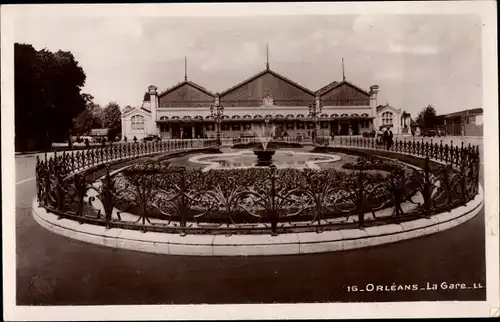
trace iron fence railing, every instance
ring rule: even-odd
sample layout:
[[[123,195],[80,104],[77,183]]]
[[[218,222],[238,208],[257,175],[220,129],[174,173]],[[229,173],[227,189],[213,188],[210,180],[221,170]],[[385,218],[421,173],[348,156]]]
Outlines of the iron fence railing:
[[[140,156],[150,153],[185,150],[188,143],[180,141],[173,146],[159,144],[128,146],[118,151],[89,151],[89,155],[57,156],[44,160],[37,160],[36,173],[37,197],[40,206],[61,217],[96,225],[134,230],[188,234],[280,234],[290,232],[333,230],[402,222],[422,217],[427,218],[435,214],[466,204],[479,193],[479,147],[426,144],[396,140],[389,149],[396,159],[400,154],[422,157],[420,169],[392,160],[381,158],[372,153],[345,167],[345,171],[330,169],[317,170],[281,169],[270,167],[244,169],[200,171],[159,163],[134,165],[113,174],[107,169],[102,179],[97,181],[76,170],[90,167],[89,172],[98,161],[105,164],[113,160],[116,155]],[[372,139],[353,138],[337,142],[337,146],[365,151],[383,149]],[[217,141],[199,141],[200,147],[212,147]]]
[[[406,140],[406,138],[400,139],[396,138],[390,144],[386,142],[380,137],[376,138],[354,137],[346,136],[348,137],[318,137],[315,141],[315,145],[326,147],[350,147],[366,149],[383,150],[399,153],[408,154],[424,158],[428,157],[433,160],[448,163],[454,166],[462,166],[464,161],[467,162],[470,157],[479,158],[479,146],[466,145],[462,141],[460,145],[454,145],[452,140],[449,144],[444,144],[441,139],[438,143],[430,138],[430,141],[422,139],[420,140],[414,138]]]
[[[216,139],[197,139],[195,140],[173,140],[157,142],[125,143],[119,143],[102,147],[90,148],[83,150],[71,151],[60,153],[54,152],[53,157],[47,158],[47,153],[45,153],[45,160],[41,160],[38,156],[36,166],[38,175],[38,169],[57,169],[60,175],[64,177],[68,175],[84,169],[111,162],[123,160],[147,155],[180,150],[214,147],[218,145]]]

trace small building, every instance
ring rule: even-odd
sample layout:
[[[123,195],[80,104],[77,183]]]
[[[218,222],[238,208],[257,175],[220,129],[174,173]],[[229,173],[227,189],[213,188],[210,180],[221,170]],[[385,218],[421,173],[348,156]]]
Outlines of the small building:
[[[94,140],[96,139],[100,139],[107,138],[108,134],[108,128],[103,128],[99,129],[91,129],[91,131],[90,135]]]
[[[437,125],[443,127],[447,135],[451,135],[478,136],[483,136],[483,110],[481,107],[476,109],[469,109],[447,114],[437,116]]]
[[[401,130],[403,126],[402,110],[394,107],[388,104],[384,104],[386,105],[381,105],[377,106],[376,113],[375,123],[378,130],[380,130],[387,127],[391,128],[392,132],[397,135],[402,134]]]

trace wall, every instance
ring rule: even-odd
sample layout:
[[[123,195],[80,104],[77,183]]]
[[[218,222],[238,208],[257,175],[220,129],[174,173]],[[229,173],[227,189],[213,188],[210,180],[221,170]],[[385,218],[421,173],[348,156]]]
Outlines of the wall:
[[[393,124],[392,130],[393,134],[397,135],[401,134],[401,113],[400,111],[396,111],[392,109],[386,109],[383,109],[378,112],[376,117],[378,126],[384,126],[383,121],[382,114],[387,111],[392,112],[393,114],[392,124]]]
[[[268,72],[220,96],[220,103],[226,107],[235,106],[249,106],[248,101],[254,101],[256,105],[253,106],[260,106],[264,97],[269,96],[274,99],[274,105],[282,106],[283,105],[296,105],[305,106],[314,103],[314,95],[310,94],[288,82],[276,76],[272,72]]]
[[[321,101],[322,99],[324,105],[338,105],[342,106],[346,105],[369,106],[370,102],[370,96],[364,93],[363,92],[347,83],[345,83],[327,92],[321,96]]]
[[[203,91],[188,83],[185,83],[177,88],[162,95],[158,99],[159,103],[159,107],[197,107],[210,106],[214,105],[215,99],[213,96]]]
[[[124,136],[126,136],[128,141],[132,140],[134,136],[139,140],[150,134],[153,134],[156,127],[156,122],[153,122],[150,116],[141,113],[133,112],[123,117],[122,118],[122,135],[121,139],[123,140]],[[144,130],[132,130],[131,118],[136,115],[140,115],[144,117]]]

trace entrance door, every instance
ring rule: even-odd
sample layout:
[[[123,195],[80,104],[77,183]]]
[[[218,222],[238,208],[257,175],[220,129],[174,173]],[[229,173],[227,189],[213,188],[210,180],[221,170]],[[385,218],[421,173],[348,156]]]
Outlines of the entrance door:
[[[195,128],[195,138],[203,138],[203,125],[199,124],[201,125],[196,125]]]
[[[180,139],[180,125],[178,124],[172,124],[172,138],[175,139]]]
[[[352,133],[353,135],[357,135],[361,134],[359,132],[359,122],[358,120],[353,120],[351,123]]]
[[[192,137],[192,126],[184,126],[183,129],[183,138],[186,139],[191,139]]]
[[[161,138],[168,138],[169,134],[169,124],[165,123],[160,123],[160,128]]]
[[[349,124],[347,122],[343,122],[339,124],[341,125],[340,131],[340,135],[348,135],[349,133]]]

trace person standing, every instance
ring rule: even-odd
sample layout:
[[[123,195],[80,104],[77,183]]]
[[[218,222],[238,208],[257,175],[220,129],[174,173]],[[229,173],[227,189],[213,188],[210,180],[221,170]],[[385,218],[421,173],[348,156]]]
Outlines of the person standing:
[[[393,133],[391,129],[389,128],[388,128],[387,145],[387,150],[391,150],[389,149],[392,147],[393,141]]]
[[[382,142],[383,146],[387,146],[388,142],[388,138],[389,136],[387,128],[385,128],[383,134],[382,138]]]

